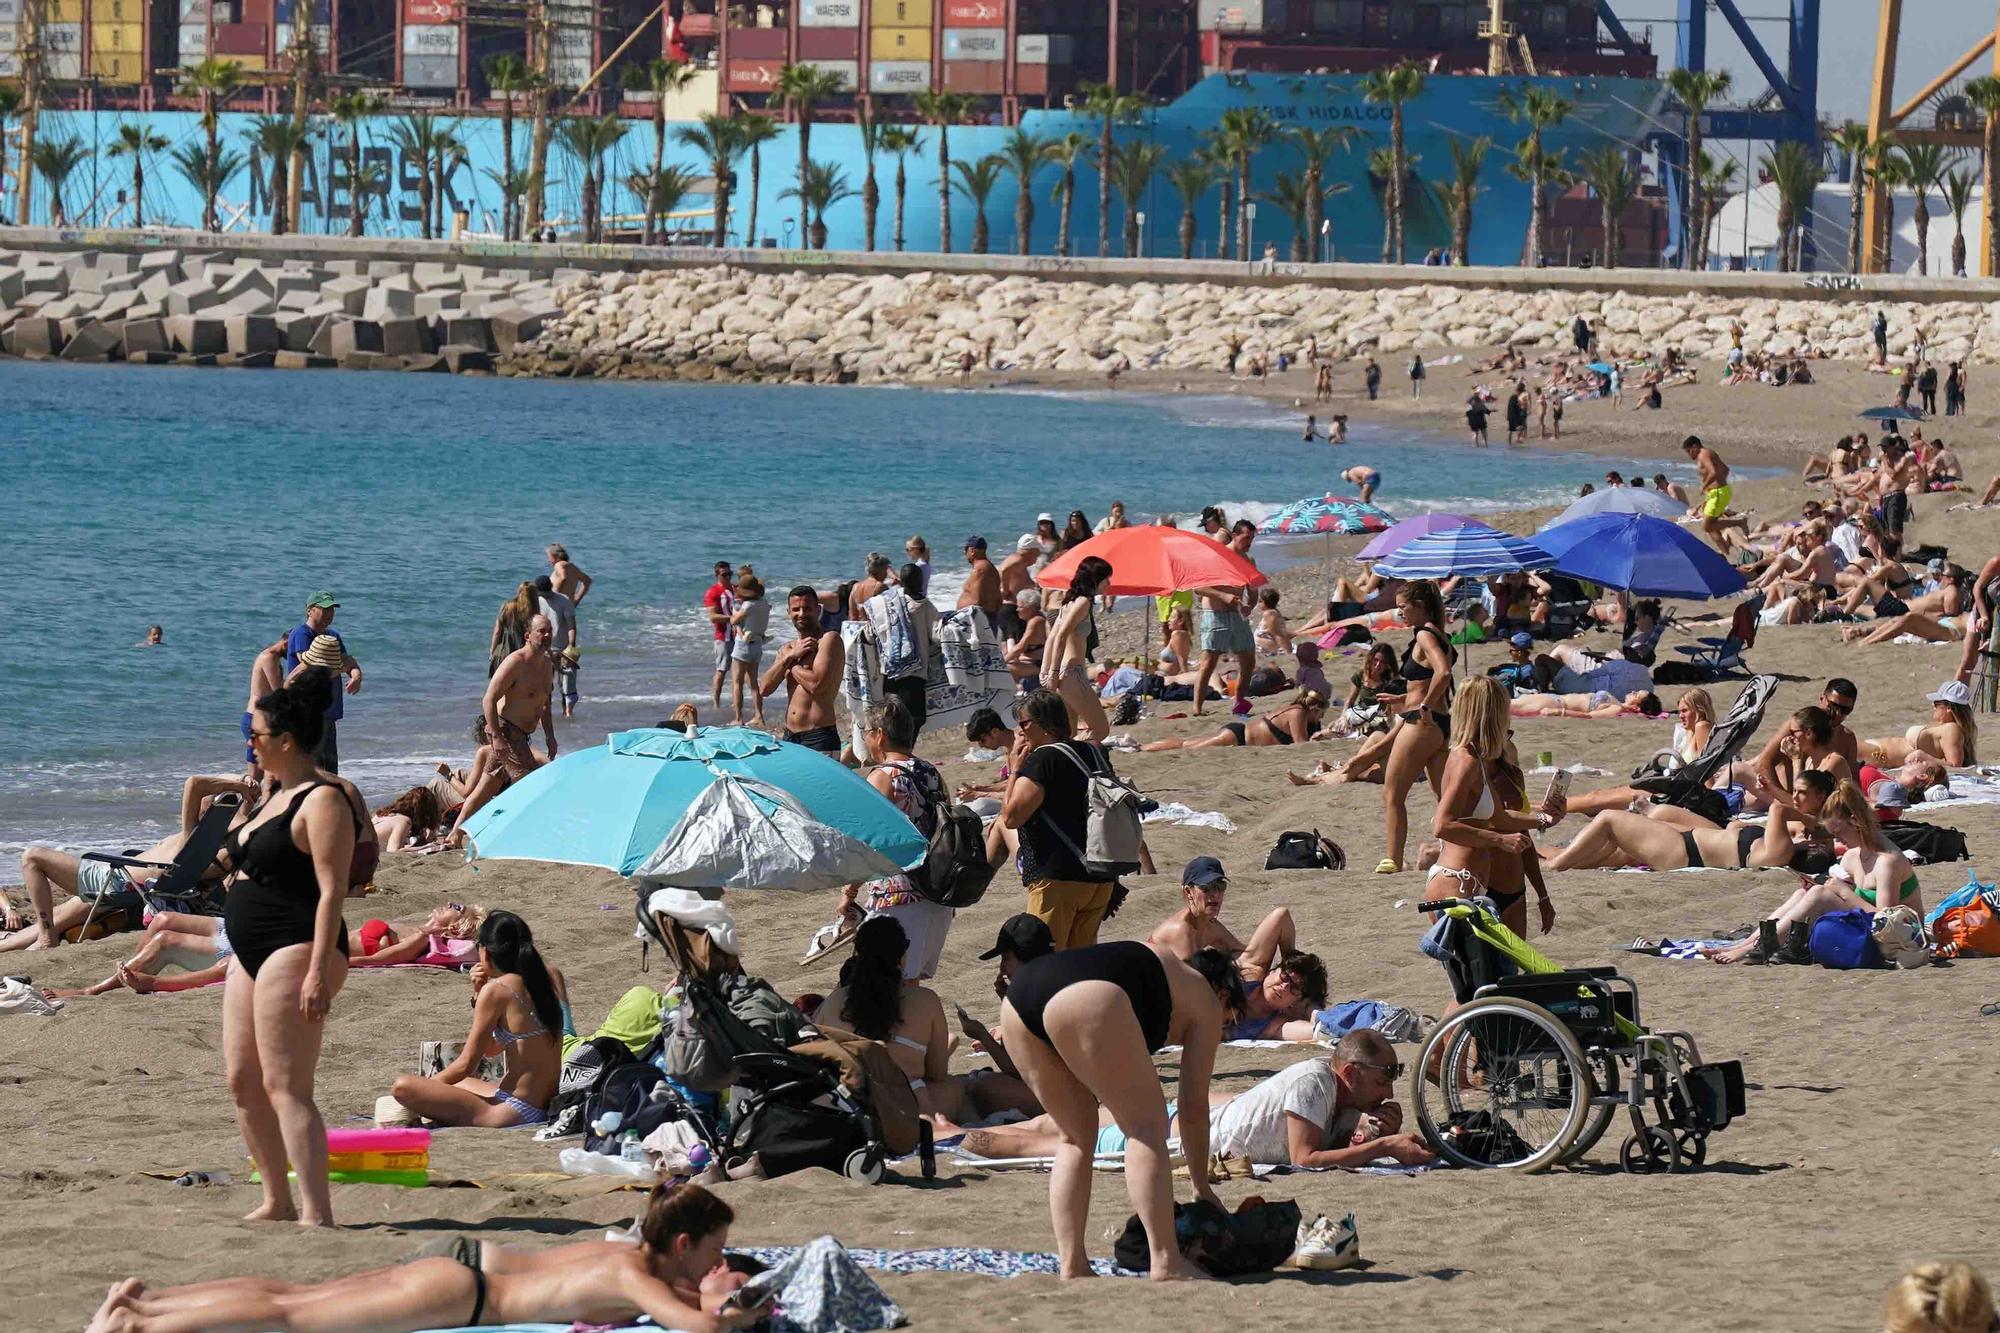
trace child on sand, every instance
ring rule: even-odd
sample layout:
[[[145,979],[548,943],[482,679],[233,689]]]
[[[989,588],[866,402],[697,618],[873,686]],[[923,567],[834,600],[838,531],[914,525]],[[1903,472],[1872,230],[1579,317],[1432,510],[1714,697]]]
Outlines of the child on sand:
[[[725,1268],[723,1250],[734,1214],[726,1204],[698,1185],[683,1185],[671,1192],[656,1186],[649,1199],[637,1245],[595,1240],[526,1254],[464,1236],[428,1247],[408,1263],[311,1285],[256,1278],[227,1279],[152,1292],[132,1278],[113,1287],[90,1326],[90,1333],[173,1333],[231,1327],[334,1332],[365,1329],[380,1333],[489,1324],[546,1323],[627,1324],[643,1313],[664,1327],[702,1333],[750,1326],[766,1313],[760,1308],[742,1309],[731,1298],[746,1279]]]

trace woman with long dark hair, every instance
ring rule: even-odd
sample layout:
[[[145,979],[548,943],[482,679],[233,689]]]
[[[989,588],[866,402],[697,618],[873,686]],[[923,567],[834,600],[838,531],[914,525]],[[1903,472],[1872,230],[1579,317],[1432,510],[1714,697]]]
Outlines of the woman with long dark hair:
[[[522,581],[514,596],[503,604],[496,616],[489,645],[489,679],[497,671],[502,660],[525,645],[529,621],[540,611],[537,590],[532,582]]]
[[[957,1093],[949,1084],[950,1033],[941,999],[934,991],[904,977],[910,937],[896,918],[884,915],[866,919],[854,935],[854,952],[842,967],[839,984],[812,1016],[815,1023],[844,1029],[885,1044],[892,1059],[910,1080],[923,1113],[958,1109],[963,1096],[939,1097],[948,1090]]]
[[[1097,597],[1111,582],[1113,571],[1108,561],[1093,556],[1084,558],[1073,573],[1067,595],[1043,653],[1042,685],[1059,693],[1079,727],[1081,739],[1101,744],[1109,735],[1110,723],[1090,676],[1089,667],[1098,644],[1095,614]]]
[[[547,1104],[557,1090],[561,1064],[561,1041],[573,1028],[561,976],[544,962],[526,922],[513,912],[493,911],[487,915],[478,932],[479,960],[469,973],[475,997],[471,1030],[456,1059],[436,1076],[401,1075],[390,1090],[397,1100],[419,1116],[439,1124],[498,1128],[545,1123]],[[485,1058],[497,1053],[505,1059],[505,1071],[498,1085],[470,1076]]]

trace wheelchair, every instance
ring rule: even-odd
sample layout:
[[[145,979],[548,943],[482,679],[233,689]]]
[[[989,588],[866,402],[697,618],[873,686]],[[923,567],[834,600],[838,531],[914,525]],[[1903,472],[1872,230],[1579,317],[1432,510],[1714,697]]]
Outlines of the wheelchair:
[[[1442,1159],[1458,1167],[1536,1171],[1576,1163],[1597,1146],[1622,1108],[1632,1124],[1619,1153],[1624,1171],[1639,1174],[1697,1169],[1705,1162],[1707,1138],[1745,1113],[1741,1062],[1704,1063],[1690,1033],[1641,1027],[1636,983],[1610,967],[1563,970],[1501,924],[1488,900],[1449,898],[1419,903],[1419,910],[1441,915],[1425,949],[1445,964],[1459,1005],[1427,1035],[1413,1063],[1409,1102],[1418,1130]]]

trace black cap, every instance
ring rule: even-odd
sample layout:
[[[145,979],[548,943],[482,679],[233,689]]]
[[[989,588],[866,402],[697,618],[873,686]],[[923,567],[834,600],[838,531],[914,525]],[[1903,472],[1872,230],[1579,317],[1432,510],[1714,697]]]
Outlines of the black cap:
[[[974,535],[967,538],[964,544],[966,548],[984,551],[988,549],[988,540],[983,536]]]
[[[994,960],[1006,953],[1011,953],[1023,961],[1029,961],[1054,951],[1053,936],[1047,924],[1033,914],[1021,913],[1008,918],[999,929],[994,947],[978,956],[981,960]]]
[[[1183,874],[1183,884],[1188,886],[1203,887],[1218,883],[1226,883],[1226,874],[1219,859],[1209,856],[1198,856],[1188,862]]]

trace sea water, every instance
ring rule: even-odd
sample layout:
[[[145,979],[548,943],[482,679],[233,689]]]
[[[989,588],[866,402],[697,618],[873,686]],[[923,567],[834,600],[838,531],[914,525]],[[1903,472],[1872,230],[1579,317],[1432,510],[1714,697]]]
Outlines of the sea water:
[[[982,534],[1000,559],[1043,510],[1100,518],[1117,498],[1136,522],[1216,503],[1254,519],[1293,499],[1338,490],[1338,470],[1363,461],[1383,471],[1378,501],[1398,516],[1433,508],[1513,508],[1558,501],[1620,460],[1468,446],[1460,438],[1356,421],[1344,448],[1300,440],[1302,415],[1236,396],[589,383],[326,372],[280,374],[3,363],[0,375],[0,493],[9,512],[5,584],[0,584],[0,881],[18,881],[17,851],[31,840],[84,849],[143,845],[173,826],[184,775],[241,770],[239,723],[255,654],[299,622],[306,597],[328,588],[342,601],[335,625],[366,674],[340,728],[341,768],[376,802],[428,774],[435,760],[468,761],[495,612],[520,581],[548,571],[543,547],[560,541],[595,582],[579,613],[581,709],[557,734],[567,749],[664,716],[678,700],[706,701],[711,637],[699,603],[716,559],[753,564],[769,590],[779,640],[787,588],[857,578],[871,549],[901,561],[905,540],[921,533],[935,554],[934,597],[949,606],[963,577],[962,542]],[[1284,544],[1261,540],[1254,555],[1283,559]],[[166,645],[139,646],[156,622]]]

